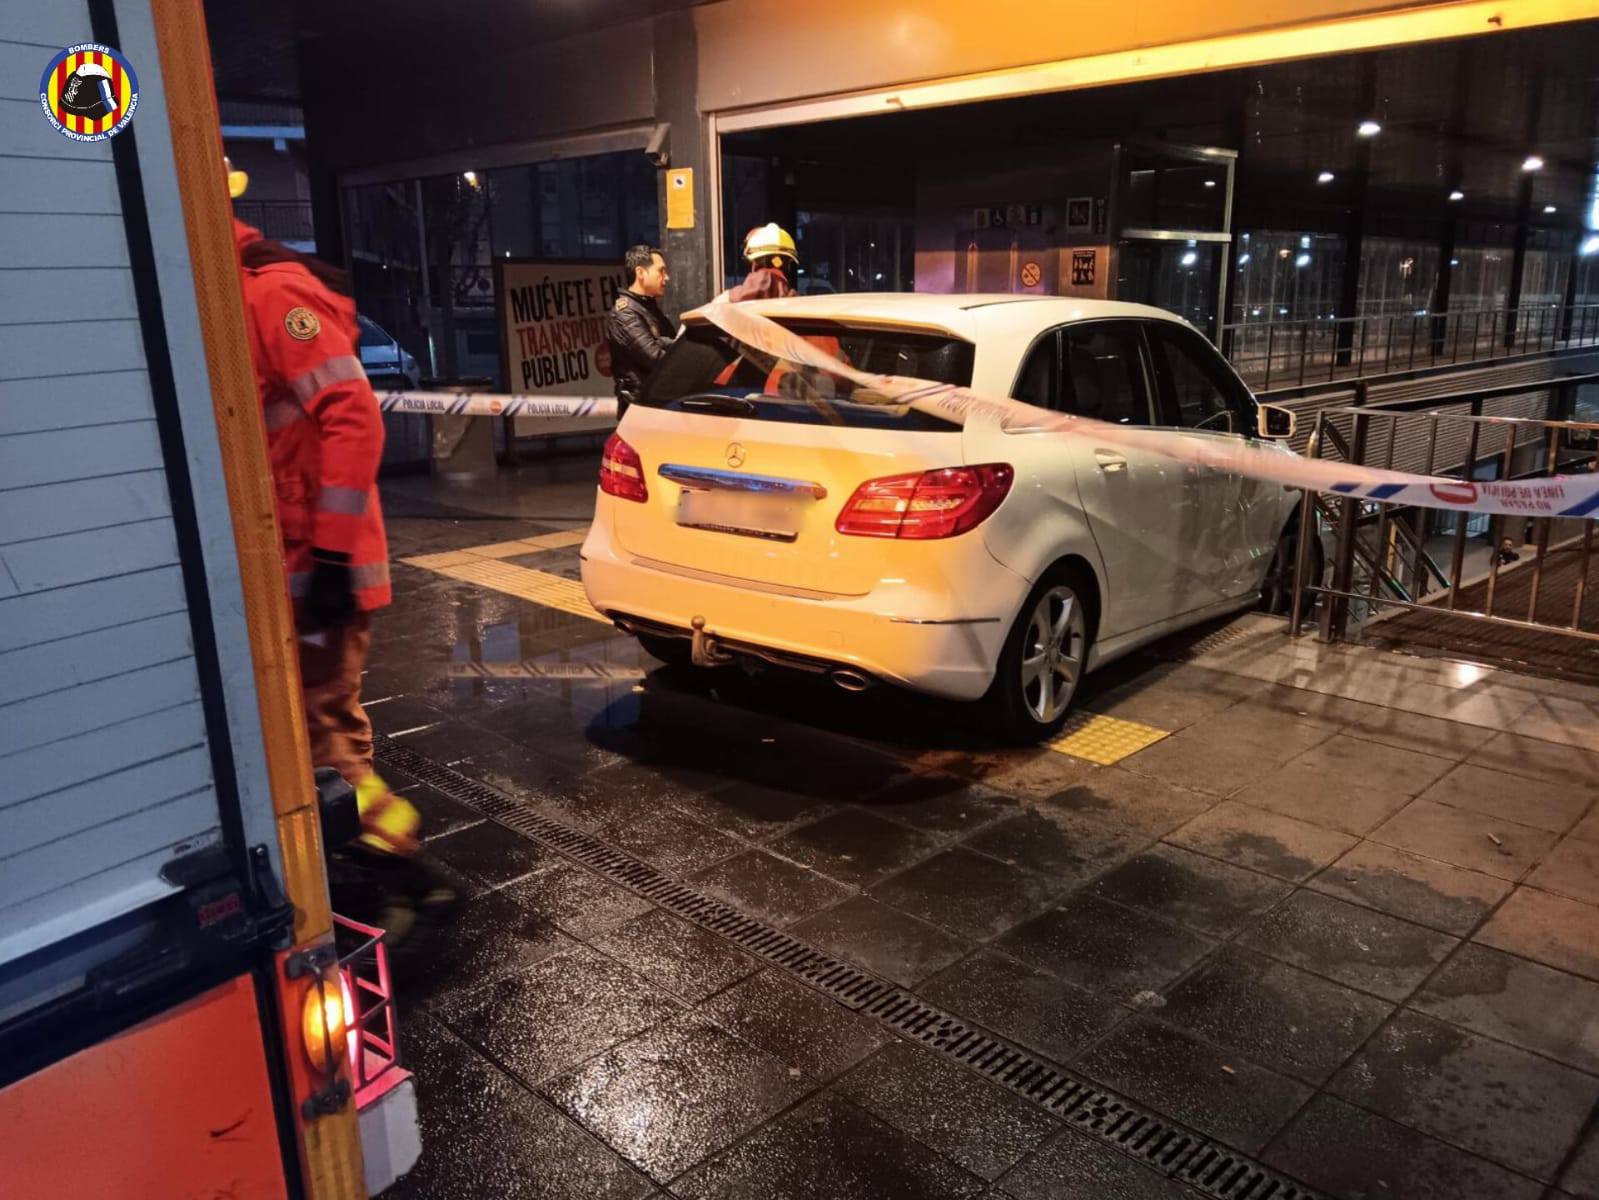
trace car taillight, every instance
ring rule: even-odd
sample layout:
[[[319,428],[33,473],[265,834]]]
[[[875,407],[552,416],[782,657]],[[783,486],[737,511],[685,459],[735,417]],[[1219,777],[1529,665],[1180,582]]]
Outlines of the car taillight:
[[[642,461],[636,451],[618,435],[614,434],[608,440],[603,450],[600,477],[600,488],[606,494],[637,502],[645,502],[648,496]]]
[[[1007,495],[1014,478],[1013,468],[1005,463],[953,468],[872,479],[858,487],[839,515],[835,528],[845,535],[908,539],[936,539],[959,535],[975,527],[994,512]]]

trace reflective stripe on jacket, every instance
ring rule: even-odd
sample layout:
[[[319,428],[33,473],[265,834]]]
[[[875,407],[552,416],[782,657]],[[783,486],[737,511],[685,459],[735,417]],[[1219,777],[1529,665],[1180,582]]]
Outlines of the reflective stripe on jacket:
[[[365,612],[390,602],[388,551],[376,483],[384,438],[381,411],[360,363],[354,301],[328,289],[296,262],[277,262],[241,273],[263,420],[265,424],[290,593],[298,600],[309,583],[312,547],[349,555],[358,606]],[[235,219],[236,244],[240,249],[261,237],[257,231]]]

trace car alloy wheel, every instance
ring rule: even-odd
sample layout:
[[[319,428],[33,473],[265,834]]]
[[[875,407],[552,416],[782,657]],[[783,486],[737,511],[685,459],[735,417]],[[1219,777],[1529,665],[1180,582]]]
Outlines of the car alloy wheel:
[[[1038,597],[1028,618],[1023,635],[1019,683],[1024,707],[1035,722],[1044,726],[1055,723],[1070,705],[1081,677],[1086,643],[1086,623],[1082,603],[1072,588],[1062,584],[1050,588]]]

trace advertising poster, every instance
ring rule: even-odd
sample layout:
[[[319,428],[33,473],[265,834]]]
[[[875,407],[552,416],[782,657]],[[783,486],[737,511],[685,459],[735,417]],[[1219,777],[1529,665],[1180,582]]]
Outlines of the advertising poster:
[[[503,375],[507,392],[519,395],[579,396],[610,399],[615,394],[603,321],[626,281],[620,264],[600,261],[507,259],[497,262],[497,293]],[[596,431],[614,426],[615,418],[562,418],[518,417],[511,422],[516,437],[546,436],[561,433]]]

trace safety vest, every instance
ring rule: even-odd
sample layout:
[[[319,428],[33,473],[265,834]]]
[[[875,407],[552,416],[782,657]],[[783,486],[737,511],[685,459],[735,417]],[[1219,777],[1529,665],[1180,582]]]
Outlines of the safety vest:
[[[378,403],[360,363],[354,301],[330,291],[297,262],[278,262],[242,272],[244,298],[277,502],[277,511],[290,593],[297,603],[309,591],[313,548],[348,555],[358,606],[365,612],[389,604],[391,596],[387,545],[376,482],[385,437]],[[241,250],[261,234],[235,219],[235,243]]]

